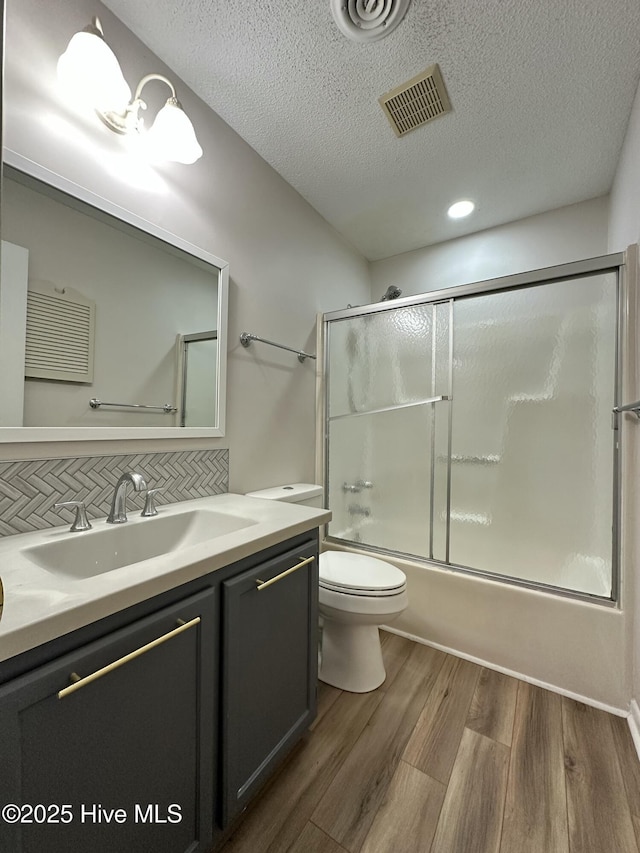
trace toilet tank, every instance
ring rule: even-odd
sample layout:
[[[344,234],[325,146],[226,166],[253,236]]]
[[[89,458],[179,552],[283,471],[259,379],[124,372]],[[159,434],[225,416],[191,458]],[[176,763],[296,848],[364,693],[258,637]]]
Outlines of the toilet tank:
[[[299,483],[295,483],[254,491],[247,493],[247,496],[265,499],[289,502],[319,508],[323,508],[323,490],[321,486],[313,484]]]

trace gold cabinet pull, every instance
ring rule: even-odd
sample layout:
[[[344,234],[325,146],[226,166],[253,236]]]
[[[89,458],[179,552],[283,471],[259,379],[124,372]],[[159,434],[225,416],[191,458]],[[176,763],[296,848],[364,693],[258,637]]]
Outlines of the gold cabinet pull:
[[[302,567],[314,561],[316,556],[312,556],[308,558],[300,558],[301,562],[277,575],[268,581],[263,581],[259,579],[256,579],[257,589],[258,591],[266,588],[282,579]]]
[[[57,697],[61,699],[70,694],[147,652],[201,622],[200,617],[196,617],[188,622],[183,622],[183,620],[177,620],[180,624],[174,629],[165,634],[117,660],[97,670],[91,674],[82,678],[75,673],[70,673],[70,679],[74,682],[58,692]]]

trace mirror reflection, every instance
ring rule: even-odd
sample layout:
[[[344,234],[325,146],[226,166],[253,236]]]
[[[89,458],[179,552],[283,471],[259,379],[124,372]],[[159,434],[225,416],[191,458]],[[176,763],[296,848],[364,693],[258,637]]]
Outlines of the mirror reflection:
[[[221,382],[219,376],[220,270],[209,263],[15,170],[5,170],[2,205],[3,268],[0,301],[0,392],[5,403],[0,409],[0,427],[219,427]]]
[[[180,425],[193,427],[206,425],[216,421],[216,400],[215,387],[210,381],[211,370],[217,360],[218,337],[216,329],[208,332],[181,336],[178,344],[181,348],[182,366],[180,372],[182,379],[182,389],[180,411]]]

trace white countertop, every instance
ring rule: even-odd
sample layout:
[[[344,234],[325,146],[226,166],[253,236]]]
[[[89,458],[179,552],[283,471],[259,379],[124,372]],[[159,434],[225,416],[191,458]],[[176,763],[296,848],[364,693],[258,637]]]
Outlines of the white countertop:
[[[114,526],[106,524],[106,519],[92,520],[93,530],[71,534],[67,525],[33,533],[13,535],[0,539],[0,574],[4,587],[4,607],[0,621],[0,661],[8,658],[197,578],[329,521],[332,514],[326,510],[232,494],[223,495],[158,506],[158,517],[202,509],[251,519],[249,526],[130,565],[85,578],[76,578],[50,571],[37,565],[25,555],[24,549],[83,536],[83,545],[91,543],[89,537]],[[127,525],[153,525],[157,518],[140,518],[139,511],[131,511]]]

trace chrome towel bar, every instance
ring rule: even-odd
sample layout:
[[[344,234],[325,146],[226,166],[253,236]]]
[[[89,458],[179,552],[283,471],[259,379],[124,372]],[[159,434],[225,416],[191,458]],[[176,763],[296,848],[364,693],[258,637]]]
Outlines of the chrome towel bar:
[[[616,414],[626,412],[634,412],[639,419],[640,417],[640,401],[635,402],[621,406],[614,407],[612,411]]]
[[[166,403],[160,406],[141,404],[134,404],[114,402],[105,402],[95,398],[93,398],[89,401],[92,409],[97,409],[103,406],[107,406],[127,408],[145,409],[150,410],[158,410],[167,413],[174,413],[178,411],[178,408],[169,403]]]
[[[332,416],[328,419],[332,422],[340,419],[364,416],[381,413],[396,411],[405,408],[410,408],[423,405],[449,401],[453,399],[450,395],[439,395],[438,396],[427,398],[412,402],[399,404],[362,411],[350,412],[343,414]]]
[[[244,348],[249,346],[252,341],[257,341],[295,353],[302,364],[306,358],[316,359],[316,355],[315,355],[299,350],[271,341],[262,338],[244,331],[240,336],[240,342]]]

